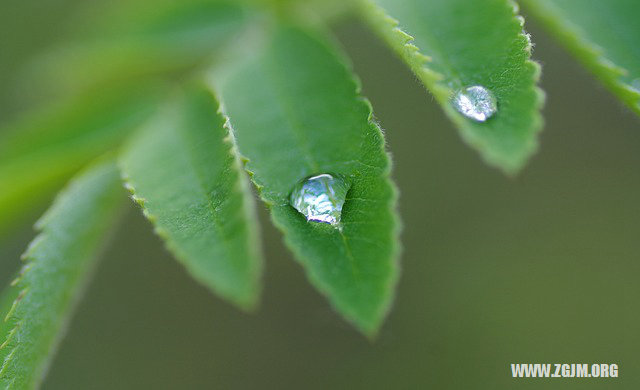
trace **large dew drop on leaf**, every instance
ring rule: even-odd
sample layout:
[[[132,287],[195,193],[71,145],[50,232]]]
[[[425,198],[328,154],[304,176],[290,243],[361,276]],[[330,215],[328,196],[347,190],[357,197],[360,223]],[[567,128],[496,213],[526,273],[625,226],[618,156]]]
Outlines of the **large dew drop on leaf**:
[[[390,164],[381,130],[372,120],[371,106],[359,93],[357,82],[330,40],[296,27],[281,26],[267,39],[264,46],[243,56],[227,78],[218,79],[223,106],[229,117],[240,153],[247,158],[246,169],[250,171],[264,201],[269,205],[274,223],[284,234],[286,243],[305,269],[310,280],[330,301],[337,310],[367,335],[375,334],[386,314],[392,300],[397,275],[398,235],[394,188],[390,178]],[[302,211],[309,217],[331,223],[340,219],[339,229],[324,223],[309,223],[291,204],[291,190],[313,174],[317,178],[301,185],[300,192],[310,196],[305,202],[314,210]],[[335,190],[333,201],[323,202],[322,195],[331,191],[317,186],[325,179],[327,184]],[[321,175],[328,172],[343,175],[350,187]],[[329,206],[329,212],[319,210],[323,204]],[[340,202],[348,190],[348,196],[340,208]]]
[[[327,223],[333,225],[338,225],[340,221],[342,210],[349,187],[348,182],[339,175],[325,174],[321,174],[304,179],[295,186],[290,196],[291,205],[304,216],[309,221]]]

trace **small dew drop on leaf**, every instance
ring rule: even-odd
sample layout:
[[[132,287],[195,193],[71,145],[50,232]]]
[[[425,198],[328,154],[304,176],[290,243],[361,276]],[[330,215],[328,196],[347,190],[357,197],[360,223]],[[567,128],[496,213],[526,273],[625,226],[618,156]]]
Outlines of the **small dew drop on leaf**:
[[[314,222],[326,223],[334,226],[338,226],[340,222],[342,209],[350,184],[340,175],[330,174],[326,173],[309,177],[304,179],[295,185],[290,195],[290,204],[298,211],[306,217],[307,221]]]
[[[484,122],[497,112],[497,101],[492,92],[481,86],[471,86],[460,90],[453,96],[452,103],[458,112],[469,118],[479,122]]]

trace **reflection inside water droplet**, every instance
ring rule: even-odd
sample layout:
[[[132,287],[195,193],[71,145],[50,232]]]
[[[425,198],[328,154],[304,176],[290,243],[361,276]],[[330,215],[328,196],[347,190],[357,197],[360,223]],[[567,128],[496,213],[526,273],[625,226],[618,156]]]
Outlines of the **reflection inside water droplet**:
[[[348,191],[350,187],[349,183],[340,175],[328,174],[327,173],[309,177],[296,184],[290,195],[290,204],[298,211],[309,221],[325,223],[333,225],[338,225],[340,221],[342,209]]]
[[[471,86],[460,90],[456,93],[452,100],[453,105],[459,112],[467,117],[483,123],[497,112],[497,101],[494,95],[488,90],[481,86]]]

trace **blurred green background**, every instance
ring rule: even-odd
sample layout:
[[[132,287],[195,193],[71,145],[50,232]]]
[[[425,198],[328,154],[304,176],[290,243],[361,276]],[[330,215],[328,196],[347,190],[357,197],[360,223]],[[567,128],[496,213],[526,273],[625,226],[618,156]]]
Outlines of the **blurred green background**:
[[[402,272],[395,305],[376,342],[369,342],[332,311],[326,301],[307,283],[303,272],[282,245],[280,234],[270,225],[264,207],[260,206],[267,263],[262,307],[253,315],[242,314],[192,281],[164,249],[139,211],[132,207],[79,307],[43,387],[47,389],[133,389],[364,388],[504,389],[525,388],[594,389],[640,389],[640,310],[640,123],[531,20],[526,21],[535,43],[534,58],[544,63],[542,86],[548,92],[540,151],[522,174],[513,180],[484,165],[470,148],[466,147],[432,98],[385,46],[356,20],[342,20],[334,28],[351,59],[384,130],[395,162],[394,177],[401,191],[400,210],[404,222]],[[3,1],[0,10],[0,116],[1,124],[15,117],[33,97],[14,84],[27,58],[55,41],[74,34],[74,19],[69,16],[77,0]],[[512,379],[509,364],[515,362],[617,363],[620,367],[618,379]],[[34,210],[33,218],[0,242],[0,282],[5,285],[19,265],[19,256],[32,236],[29,225],[41,210]]]

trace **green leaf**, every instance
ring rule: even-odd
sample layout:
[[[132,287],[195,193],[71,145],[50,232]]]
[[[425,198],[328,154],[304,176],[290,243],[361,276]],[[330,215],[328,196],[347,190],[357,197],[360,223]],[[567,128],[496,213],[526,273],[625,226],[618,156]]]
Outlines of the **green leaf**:
[[[638,20],[640,13],[640,2],[636,0],[525,0],[524,2],[535,17],[539,18],[546,26],[568,49],[615,94],[634,111],[640,115],[640,24]]]
[[[396,197],[390,178],[390,161],[384,150],[384,138],[379,128],[372,120],[370,103],[359,95],[359,86],[341,56],[325,41],[296,28],[279,27],[261,50],[248,52],[232,72],[219,80],[225,110],[229,115],[240,152],[247,160],[246,167],[271,211],[273,222],[284,233],[286,243],[306,270],[310,280],[332,303],[336,309],[366,334],[374,335],[390,306],[397,277],[398,223],[395,211]],[[302,178],[318,173],[332,173],[346,176],[351,185],[342,213],[342,230],[328,225],[309,222],[288,203],[289,193]]]
[[[541,129],[542,123],[540,112],[544,95],[536,86],[540,72],[539,64],[530,61],[531,47],[528,34],[523,32],[523,19],[517,15],[516,4],[509,0],[363,0],[362,11],[371,25],[405,61],[441,105],[448,116],[458,127],[464,140],[479,151],[487,163],[498,167],[509,173],[517,172],[537,147],[536,133]],[[459,113],[450,102],[459,89],[476,85],[482,86],[492,92],[497,99],[498,112],[485,122],[476,122]]]
[[[78,299],[105,241],[105,237],[113,228],[124,200],[115,163],[110,160],[103,160],[90,168],[73,180],[39,221],[36,226],[41,233],[33,240],[23,257],[26,263],[8,294],[17,297],[0,328],[0,335],[6,336],[0,348],[0,386],[7,389],[35,388],[40,383],[52,354],[61,338],[73,307]]]
[[[0,365],[6,356],[6,350],[3,345],[8,339],[11,332],[14,328],[14,324],[4,320],[6,316],[9,312],[20,293],[20,289],[15,288],[14,282],[12,284],[3,290],[0,296]],[[16,277],[14,280],[18,280]]]
[[[137,89],[128,89],[95,93],[81,96],[63,104],[29,116],[17,123],[9,125],[0,131],[0,216],[0,233],[9,226],[12,221],[28,211],[56,189],[75,172],[92,159],[117,145],[122,138],[149,116],[156,104],[157,88],[144,87]]]
[[[186,0],[177,2],[152,2],[125,4],[117,15],[106,14],[101,23],[106,25],[89,38],[58,47],[33,64],[30,77],[39,77],[39,85],[50,90],[73,90],[97,84],[109,84],[119,81],[137,81],[143,78],[163,76],[191,70],[200,65],[207,64],[216,57],[219,48],[241,30],[246,18],[243,8],[234,2],[202,0]]]
[[[257,218],[248,185],[237,158],[222,115],[215,113],[218,105],[211,93],[202,86],[193,86],[141,130],[127,148],[121,160],[121,168],[134,198],[143,208],[145,214],[174,255],[184,264],[193,277],[219,294],[246,309],[253,307],[258,299],[261,262],[257,229]]]

